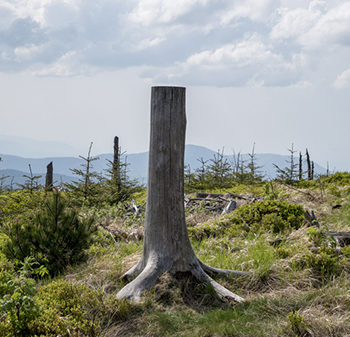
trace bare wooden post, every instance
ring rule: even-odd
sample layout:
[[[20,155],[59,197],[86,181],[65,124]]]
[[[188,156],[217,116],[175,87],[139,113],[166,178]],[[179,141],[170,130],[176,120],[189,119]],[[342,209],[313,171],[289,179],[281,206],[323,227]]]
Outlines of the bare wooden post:
[[[300,151],[299,156],[299,181],[303,180],[302,179],[303,174],[302,169],[302,155]]]
[[[186,124],[185,101],[185,88],[179,87],[153,87],[151,97],[151,118],[150,141],[145,229],[143,251],[140,261],[133,268],[123,275],[124,278],[130,280],[137,276],[132,282],[128,284],[117,294],[117,298],[123,298],[139,300],[142,292],[153,285],[161,274],[167,271],[171,273],[184,272],[191,272],[199,281],[211,283],[221,298],[229,297],[239,302],[244,300],[218,284],[207,275],[219,274],[237,276],[244,273],[212,268],[204,264],[196,257],[190,242],[185,221],[184,202],[184,157]]]
[[[308,168],[308,180],[312,180],[311,177],[311,166],[310,157],[308,151],[308,149],[306,149],[307,164]]]
[[[52,191],[53,189],[53,162],[50,162],[47,166],[46,183],[46,188],[48,191]]]
[[[119,155],[119,138],[116,136],[115,135],[114,142],[114,154],[113,165],[113,169],[114,179],[119,178],[120,173],[119,170],[120,165],[119,160],[120,160]]]

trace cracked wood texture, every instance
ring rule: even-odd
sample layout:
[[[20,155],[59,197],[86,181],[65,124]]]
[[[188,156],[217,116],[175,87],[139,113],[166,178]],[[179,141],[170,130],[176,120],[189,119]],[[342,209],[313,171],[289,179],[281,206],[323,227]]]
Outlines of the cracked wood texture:
[[[229,273],[235,277],[242,273],[231,271],[224,271],[204,265],[197,259],[190,242],[186,226],[184,204],[184,163],[186,120],[185,99],[186,88],[181,87],[152,87],[151,100],[151,115],[150,138],[147,195],[143,252],[140,261],[131,269],[122,276],[127,279],[132,280],[117,294],[117,298],[123,298],[132,299],[136,301],[140,300],[141,293],[152,286],[163,272],[168,271],[172,273],[190,271],[200,282],[210,282],[214,287],[220,297],[225,298],[229,297],[240,303],[243,299],[219,285],[206,274],[203,267],[211,274]]]

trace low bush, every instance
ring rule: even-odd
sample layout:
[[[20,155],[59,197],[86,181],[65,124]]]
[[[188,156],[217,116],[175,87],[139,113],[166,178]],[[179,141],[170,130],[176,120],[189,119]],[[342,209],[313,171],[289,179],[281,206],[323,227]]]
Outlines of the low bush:
[[[40,265],[44,265],[52,276],[59,274],[69,265],[73,265],[81,262],[85,260],[87,256],[85,250],[89,247],[92,242],[92,234],[97,230],[92,216],[82,220],[76,209],[68,209],[68,204],[58,191],[54,191],[47,199],[43,207],[38,209],[36,213],[27,218],[22,218],[9,225],[2,228],[3,233],[7,235],[7,242],[3,245],[2,249],[7,258],[22,261],[29,256],[33,256]]]
[[[34,268],[35,263],[32,258],[28,257],[23,263],[19,271],[18,275],[2,271],[0,275],[1,288],[0,288],[2,300],[0,302],[0,313],[3,313],[0,322],[0,334],[5,337],[20,336],[31,336],[32,332],[29,325],[34,319],[40,315],[40,309],[38,304],[35,299],[35,295],[37,291],[36,286],[36,281],[29,276],[34,274],[38,274],[42,277],[48,272],[44,267]]]
[[[60,279],[40,288],[35,298],[41,309],[41,314],[34,319],[30,324],[31,331],[38,336],[87,336],[91,337],[100,336],[103,329],[116,322],[124,321],[129,317],[132,305],[129,301],[123,300],[118,300],[111,296],[105,296],[102,291],[96,291],[91,289],[84,285],[73,284],[65,280]]]
[[[200,240],[206,237],[213,237],[220,236],[224,234],[231,237],[240,236],[245,236],[250,233],[259,234],[268,232],[277,233],[283,233],[291,230],[300,228],[304,223],[304,208],[300,205],[294,204],[290,204],[285,201],[279,201],[269,200],[241,206],[230,214],[225,216],[211,224],[203,224],[196,227],[188,227],[190,237]]]

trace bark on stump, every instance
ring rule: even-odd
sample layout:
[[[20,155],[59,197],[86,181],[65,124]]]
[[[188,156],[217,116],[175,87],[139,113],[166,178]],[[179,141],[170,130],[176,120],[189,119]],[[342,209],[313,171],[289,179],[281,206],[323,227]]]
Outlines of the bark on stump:
[[[46,188],[48,191],[52,191],[53,189],[53,162],[51,162],[47,165],[46,182]]]
[[[113,174],[115,179],[116,179],[120,178],[120,174],[119,170],[120,170],[119,145],[119,139],[116,135],[114,138],[114,149],[113,166]]]
[[[151,118],[147,197],[143,251],[140,261],[121,277],[131,281],[117,294],[117,298],[124,298],[139,301],[143,291],[151,287],[160,275],[167,271],[173,274],[180,272],[191,272],[196,279],[201,282],[211,283],[219,297],[232,299],[237,302],[243,301],[244,299],[228,290],[213,280],[210,276],[217,275],[238,276],[244,274],[243,272],[213,268],[204,264],[196,257],[190,242],[185,221],[184,200],[184,160],[186,121],[185,102],[185,88],[179,87],[152,87],[151,100]]]

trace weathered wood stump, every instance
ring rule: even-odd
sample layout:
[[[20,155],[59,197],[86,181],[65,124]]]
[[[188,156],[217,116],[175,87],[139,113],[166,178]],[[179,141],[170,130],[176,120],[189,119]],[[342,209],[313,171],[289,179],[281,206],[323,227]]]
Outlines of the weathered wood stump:
[[[47,165],[46,182],[46,188],[48,191],[52,191],[53,189],[53,162],[51,162]]]
[[[184,160],[186,121],[185,102],[185,88],[179,87],[153,87],[151,98],[151,122],[146,214],[145,221],[143,252],[140,261],[131,269],[123,275],[123,279],[132,280],[117,294],[117,298],[123,298],[132,299],[136,301],[140,300],[141,293],[152,286],[160,275],[167,271],[174,274],[178,272],[191,272],[197,280],[201,282],[211,283],[218,295],[222,298],[230,298],[238,302],[244,301],[241,297],[234,294],[214,281],[210,276],[219,274],[237,276],[245,273],[235,271],[218,269],[207,266],[196,257],[190,242],[185,221],[184,202]]]

